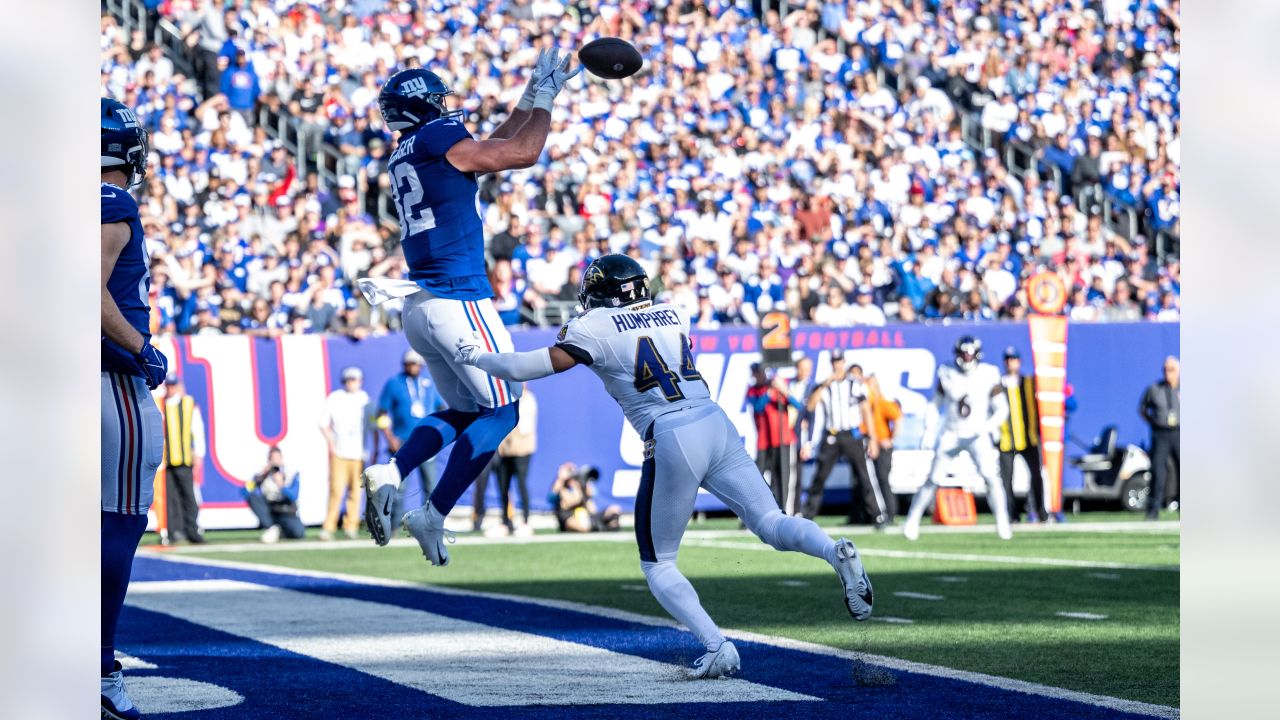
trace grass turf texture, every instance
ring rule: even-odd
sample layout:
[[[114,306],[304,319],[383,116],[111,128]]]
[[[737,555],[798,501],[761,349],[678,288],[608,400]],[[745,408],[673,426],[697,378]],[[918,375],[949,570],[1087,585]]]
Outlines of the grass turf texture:
[[[1178,706],[1179,573],[1166,571],[1037,566],[935,559],[868,556],[864,558],[876,590],[875,617],[909,618],[913,624],[852,623],[843,607],[837,579],[825,562],[793,553],[701,546],[693,539],[682,549],[679,562],[713,617],[723,626],[1134,700]],[[290,550],[287,545],[265,552],[210,554],[220,559],[422,582],[443,586],[574,601],[665,617],[665,613],[645,589],[634,543],[581,542],[569,544],[456,545],[451,548],[453,562],[447,569],[429,568],[416,548],[336,547],[329,551]],[[1052,558],[1174,567],[1180,562],[1177,532],[1028,532],[1007,543],[987,534],[927,534],[914,544],[897,535],[866,535],[855,538],[861,549]],[[1100,622],[1059,617],[1063,611],[1107,615]],[[763,547],[744,533],[743,538],[721,538],[716,541]],[[944,596],[936,601],[897,596],[897,591]],[[713,523],[691,525],[698,529],[724,529]]]

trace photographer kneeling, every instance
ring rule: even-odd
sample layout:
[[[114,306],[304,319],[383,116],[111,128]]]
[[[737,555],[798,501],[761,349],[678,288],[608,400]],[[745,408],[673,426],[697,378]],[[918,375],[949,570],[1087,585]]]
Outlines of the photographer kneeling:
[[[299,489],[297,472],[289,473],[285,470],[282,453],[277,445],[269,450],[267,466],[241,489],[247,503],[259,520],[261,527],[265,528],[261,538],[264,543],[278,542],[282,534],[287,539],[301,539],[305,533],[305,528],[297,514],[297,500]]]
[[[573,463],[567,462],[561,465],[548,497],[550,503],[555,509],[560,531],[582,533],[619,530],[620,508],[616,505],[610,505],[602,512],[598,512],[593,498],[595,494],[594,482],[599,478],[599,469],[588,466],[579,471]]]

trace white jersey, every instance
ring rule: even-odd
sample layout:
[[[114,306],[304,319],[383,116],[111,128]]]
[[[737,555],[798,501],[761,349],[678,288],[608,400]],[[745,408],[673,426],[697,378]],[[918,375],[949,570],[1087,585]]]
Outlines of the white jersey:
[[[993,415],[1004,416],[1008,408],[1001,409],[995,401],[1004,397],[999,391],[1000,381],[1000,371],[992,364],[981,363],[967,373],[952,365],[939,366],[935,391],[935,402],[939,407],[943,433],[951,432],[960,437],[973,437],[988,432],[993,426]]]
[[[570,320],[560,331],[556,345],[579,362],[587,365],[600,377],[607,391],[620,405],[627,419],[639,434],[643,435],[656,417],[670,411],[705,404],[713,404],[708,387],[696,370],[688,338],[690,323],[683,311],[673,304],[643,305],[621,308],[593,308]]]

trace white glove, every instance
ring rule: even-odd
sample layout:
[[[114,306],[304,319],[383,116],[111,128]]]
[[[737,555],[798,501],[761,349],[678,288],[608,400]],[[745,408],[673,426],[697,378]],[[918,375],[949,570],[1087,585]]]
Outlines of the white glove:
[[[553,70],[557,57],[554,50],[542,50],[536,60],[521,98],[515,109],[526,111],[530,111],[533,107],[539,84],[543,77]]]
[[[555,62],[551,71],[542,77],[539,81],[533,107],[550,112],[554,99],[564,87],[568,80],[579,74],[582,70],[581,64],[570,72],[569,67],[572,60],[571,54],[567,53],[562,57],[552,50]]]
[[[469,342],[465,339],[459,339],[456,346],[456,352],[455,361],[459,364],[464,365],[475,366],[480,356],[486,353],[477,342]],[[478,339],[473,336],[473,341]]]

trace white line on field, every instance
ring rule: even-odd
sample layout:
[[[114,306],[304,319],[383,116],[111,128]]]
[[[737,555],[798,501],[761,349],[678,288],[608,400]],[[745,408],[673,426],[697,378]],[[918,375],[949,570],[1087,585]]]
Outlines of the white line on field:
[[[1107,619],[1109,615],[1084,612],[1077,612],[1059,611],[1054,614],[1064,618],[1095,621]]]
[[[915,592],[911,591],[897,591],[892,594],[898,597],[930,601],[940,601],[945,599],[945,596],[933,594]]]
[[[938,576],[933,578],[936,581],[947,583],[962,583],[967,582],[968,578],[964,576]]]
[[[750,641],[806,652],[851,660],[859,660],[895,670],[951,679],[1000,689],[1077,702],[1089,705],[1158,718],[1176,719],[1180,717],[1180,709],[1176,708],[1055,687],[1019,680],[842,649],[815,643],[745,631],[725,629],[727,634]],[[680,627],[674,620],[570,601],[529,597],[461,589],[346,574],[293,569],[263,564],[146,554],[163,561],[320,578],[334,579],[367,585],[422,590],[464,597],[484,597],[585,613],[640,624],[662,627]],[[430,570],[424,563],[418,572]]]
[[[810,583],[806,581],[794,580],[780,580],[777,584],[784,587],[806,587],[810,586]]]
[[[332,551],[338,549],[366,548],[371,546],[371,538],[331,541],[305,540],[266,544],[258,542],[224,543],[164,547],[146,546],[150,550],[172,554],[240,552],[262,551],[267,552],[314,550]],[[1059,524],[1024,524],[1019,526],[1018,533],[1115,533],[1176,534],[1180,532],[1180,521],[1136,522],[1086,522]],[[457,537],[458,545],[490,545],[595,542],[634,542],[634,534],[624,527],[624,531],[615,533],[561,534],[539,534],[527,537],[503,537],[487,538],[482,536],[462,534]],[[926,526],[920,529],[922,534],[990,534],[994,530],[992,525],[968,526]],[[705,530],[689,529],[683,537],[691,539],[754,538],[747,530]],[[823,529],[833,535],[883,535],[887,532],[864,526],[830,526]],[[391,547],[412,547],[417,544],[411,538],[399,537],[389,541]],[[887,534],[901,534],[900,530],[890,529]],[[462,523],[449,523],[457,526],[461,531]]]
[[[873,615],[869,620],[890,624],[899,624],[908,625],[913,624],[913,620],[906,618],[891,616],[879,616]]]
[[[648,591],[648,585],[632,584],[620,584],[618,588],[629,591]]]
[[[1119,580],[1121,576],[1115,573],[1095,572],[1086,573],[1087,576],[1098,579],[1113,581]]]
[[[934,552],[893,550],[872,548],[859,548],[859,553],[864,556],[910,559],[946,560],[951,561],[1022,565],[1155,571],[1160,572],[1180,572],[1179,565],[1145,565],[1121,563],[1105,561],[1091,561],[1054,558]],[[685,541],[683,545],[696,547],[756,550],[775,552],[772,547],[747,543],[695,539]]]

